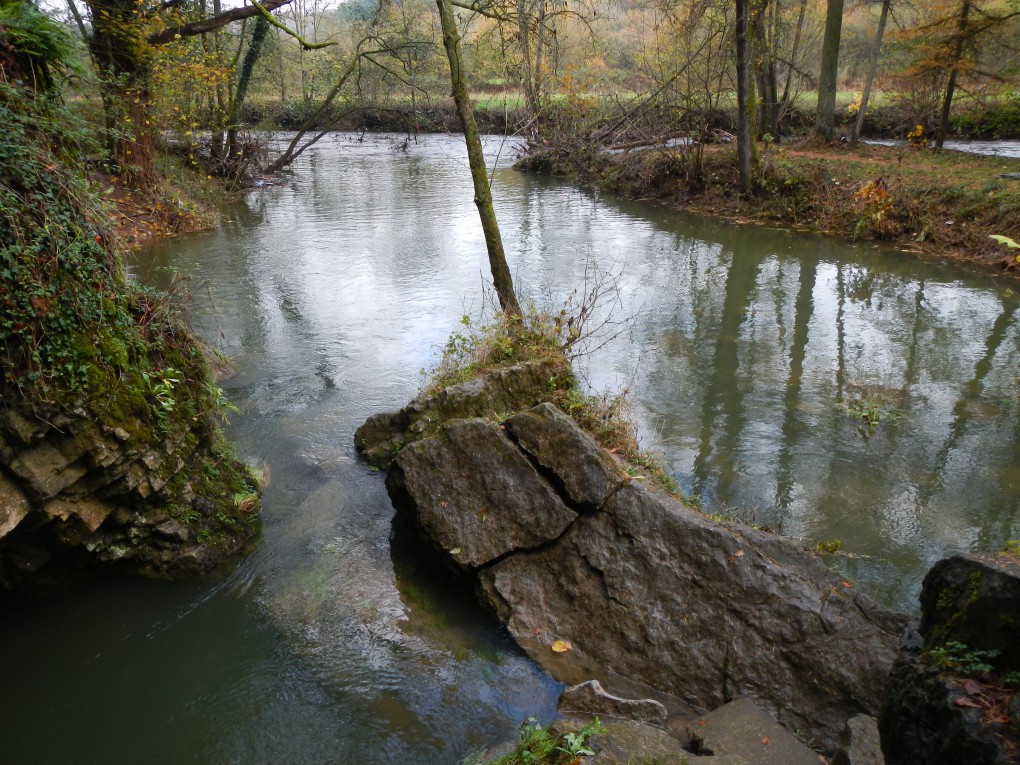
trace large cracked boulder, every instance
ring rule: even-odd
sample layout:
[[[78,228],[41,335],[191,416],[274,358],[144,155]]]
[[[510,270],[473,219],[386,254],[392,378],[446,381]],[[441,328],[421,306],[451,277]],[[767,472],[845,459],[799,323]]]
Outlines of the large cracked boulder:
[[[848,719],[859,713],[876,715],[905,619],[882,608],[834,576],[816,558],[790,541],[740,526],[720,524],[685,506],[680,500],[632,479],[565,414],[546,403],[508,418],[502,425],[475,420],[448,423],[438,432],[402,449],[395,459],[388,485],[397,510],[412,519],[449,565],[475,577],[482,596],[521,646],[559,678],[570,682],[595,677],[611,690],[622,682],[653,688],[692,710],[707,711],[739,696],[751,696],[788,729],[813,739],[822,750],[833,751]],[[569,653],[552,653],[554,641],[569,641]]]
[[[396,503],[417,508],[413,518],[426,539],[445,553],[457,567],[477,568],[518,550],[535,548],[559,537],[578,515],[567,507],[521,451],[516,448],[497,425],[477,418],[448,423],[435,437],[416,442],[399,452],[387,479],[388,490]]]

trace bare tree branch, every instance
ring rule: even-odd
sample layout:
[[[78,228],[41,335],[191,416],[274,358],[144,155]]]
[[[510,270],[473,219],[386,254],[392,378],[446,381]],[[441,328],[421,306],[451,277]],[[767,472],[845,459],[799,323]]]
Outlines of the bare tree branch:
[[[267,0],[259,6],[253,5],[244,6],[227,11],[210,18],[162,30],[148,37],[147,42],[151,45],[161,45],[169,42],[179,37],[189,37],[217,30],[233,22],[258,15],[264,11],[268,12],[289,4],[292,0]]]

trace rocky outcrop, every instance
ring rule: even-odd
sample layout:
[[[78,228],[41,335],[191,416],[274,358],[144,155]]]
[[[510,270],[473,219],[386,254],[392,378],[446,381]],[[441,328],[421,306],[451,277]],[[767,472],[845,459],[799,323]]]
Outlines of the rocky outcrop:
[[[995,555],[960,555],[938,562],[923,580],[921,599],[922,614],[917,632],[908,632],[891,674],[887,696],[880,720],[882,744],[889,765],[1003,765],[1020,762],[1020,699],[1015,678],[1020,676],[1020,643],[1017,638],[1020,621],[1020,560],[1014,552]]]
[[[519,365],[498,368],[485,375],[458,385],[446,387],[434,394],[419,396],[401,410],[371,416],[355,433],[355,447],[363,459],[378,468],[387,468],[405,445],[432,434],[442,424],[451,420],[472,417],[491,417],[499,413],[505,415],[544,402],[552,389],[567,387],[573,380],[573,375],[565,359],[526,362]]]
[[[115,565],[146,574],[175,577],[205,571],[249,548],[258,532],[257,493],[217,427],[224,400],[211,378],[200,344],[183,324],[172,296],[128,283],[110,233],[106,209],[89,193],[75,136],[64,133],[48,99],[34,98],[30,87],[17,87],[0,77],[0,121],[4,126],[4,161],[0,163],[0,577],[0,589],[9,589],[88,565]]]
[[[410,517],[450,567],[476,578],[481,595],[521,646],[562,680],[577,682],[596,677],[611,690],[627,682],[653,688],[690,710],[706,711],[742,695],[753,697],[789,730],[811,737],[822,750],[833,751],[848,718],[860,713],[877,714],[904,619],[880,607],[831,574],[822,563],[790,541],[737,525],[722,525],[685,506],[680,500],[633,479],[568,417],[547,403],[496,422],[473,419],[449,421],[398,451],[387,483],[399,512]],[[377,448],[363,428],[358,448],[367,455]]]
[[[202,573],[250,548],[258,534],[258,519],[251,502],[240,508],[238,499],[255,496],[244,467],[233,458],[224,443],[215,441],[209,423],[190,423],[191,429],[160,435],[138,419],[127,423],[135,432],[103,424],[83,407],[66,410],[54,405],[44,412],[9,403],[0,413],[0,588],[12,590],[24,582],[90,565],[114,565],[150,576],[179,577]]]

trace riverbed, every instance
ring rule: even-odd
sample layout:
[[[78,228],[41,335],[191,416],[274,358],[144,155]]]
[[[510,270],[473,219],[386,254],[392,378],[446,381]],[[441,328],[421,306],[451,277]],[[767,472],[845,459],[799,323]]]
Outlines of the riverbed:
[[[50,598],[9,607],[0,645],[6,659],[0,721],[6,761],[41,763],[451,763],[513,733],[526,717],[551,718],[560,686],[521,654],[463,590],[444,578],[393,521],[381,475],[355,459],[352,432],[373,412],[398,408],[416,393],[451,332],[482,324],[491,310],[486,260],[461,138],[339,135],[326,139],[299,160],[287,185],[255,191],[226,210],[217,230],[151,246],[131,262],[133,276],[189,294],[192,325],[234,363],[222,386],[240,409],[228,431],[243,458],[269,476],[264,499],[265,539],[257,552],[224,580],[178,583],[102,580]],[[586,192],[561,182],[511,171],[513,144],[490,138],[496,205],[519,293],[540,308],[556,309],[596,271],[613,287],[606,343],[577,362],[593,391],[625,392],[642,440],[705,512],[769,528],[831,551],[828,560],[848,581],[889,605],[912,610],[923,573],[935,560],[961,550],[994,550],[1020,535],[1020,335],[1017,296],[1008,284],[898,253],[701,218]]]

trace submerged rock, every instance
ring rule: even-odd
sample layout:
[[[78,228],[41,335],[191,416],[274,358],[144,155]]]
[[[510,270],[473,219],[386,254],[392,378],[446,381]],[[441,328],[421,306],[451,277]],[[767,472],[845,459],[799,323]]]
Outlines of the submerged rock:
[[[848,718],[860,713],[877,714],[904,618],[882,608],[831,574],[819,560],[787,540],[737,525],[722,525],[685,506],[680,500],[632,479],[565,414],[546,403],[507,418],[502,426],[475,420],[450,422],[399,453],[388,484],[397,511],[411,518],[450,566],[475,576],[480,592],[520,645],[557,677],[570,683],[597,677],[611,690],[627,682],[653,688],[695,712],[715,708],[739,696],[751,696],[786,727],[810,738],[824,751],[833,751]],[[376,446],[361,429],[360,451],[371,455]],[[549,650],[559,640],[560,653]]]

